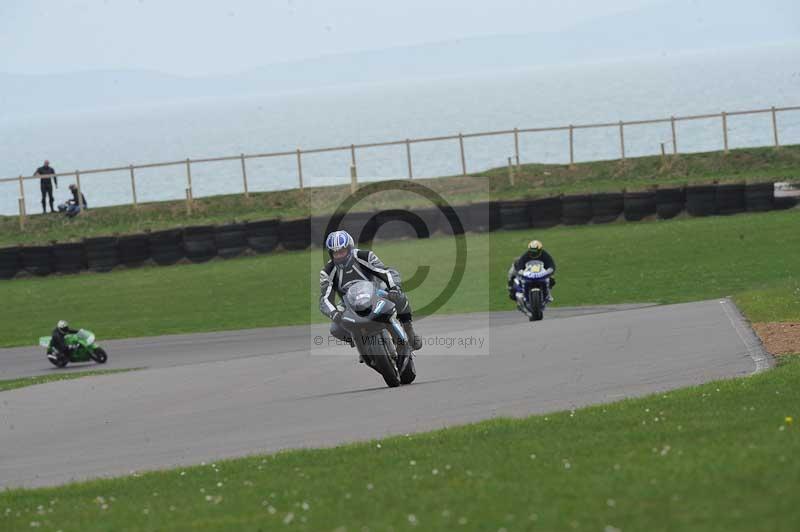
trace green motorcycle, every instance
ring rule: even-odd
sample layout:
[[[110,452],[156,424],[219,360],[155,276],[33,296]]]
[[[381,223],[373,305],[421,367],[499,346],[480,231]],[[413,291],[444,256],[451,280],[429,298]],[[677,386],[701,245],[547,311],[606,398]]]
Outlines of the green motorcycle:
[[[68,358],[57,353],[53,347],[51,337],[40,337],[39,341],[39,345],[47,348],[47,357],[50,362],[57,367],[62,368],[72,361],[72,363],[85,362],[92,360],[101,364],[106,363],[107,359],[107,354],[104,349],[99,346],[95,343],[95,334],[90,331],[81,328],[77,333],[64,335],[65,341],[68,347],[70,347]]]

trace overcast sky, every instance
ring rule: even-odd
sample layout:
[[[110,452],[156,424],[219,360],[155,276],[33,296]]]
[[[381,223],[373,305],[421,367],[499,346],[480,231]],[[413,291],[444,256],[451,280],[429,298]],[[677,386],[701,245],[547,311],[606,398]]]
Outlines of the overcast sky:
[[[197,75],[232,73],[268,64],[349,51],[378,49],[404,45],[453,40],[473,36],[560,30],[595,17],[663,2],[659,0],[250,0],[207,1],[201,0],[0,0],[0,72],[20,74],[42,74],[101,69],[147,69],[176,74]]]

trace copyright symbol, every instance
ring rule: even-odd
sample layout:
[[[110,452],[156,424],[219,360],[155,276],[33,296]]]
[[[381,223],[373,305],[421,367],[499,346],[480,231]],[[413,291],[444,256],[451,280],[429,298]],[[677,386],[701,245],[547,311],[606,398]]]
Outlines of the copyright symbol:
[[[455,293],[465,274],[467,257],[467,245],[464,227],[454,208],[437,192],[420,184],[401,180],[392,180],[370,183],[362,186],[342,202],[328,221],[324,236],[338,229],[347,215],[357,203],[375,194],[384,194],[390,191],[401,191],[411,193],[424,198],[438,209],[441,215],[450,226],[452,237],[455,241],[456,251],[455,263],[445,287],[430,303],[414,312],[415,316],[424,317],[432,314],[446,303]],[[421,217],[410,210],[392,209],[376,213],[364,222],[357,234],[357,242],[370,242],[382,224],[395,220],[411,225],[419,238],[428,238],[431,232]],[[422,284],[430,270],[430,266],[419,266],[417,271],[402,285],[409,290]],[[324,245],[322,251],[323,262],[328,259]]]
[[[313,341],[316,346],[320,346],[322,345],[324,341],[323,337],[318,335],[319,336],[315,336]]]

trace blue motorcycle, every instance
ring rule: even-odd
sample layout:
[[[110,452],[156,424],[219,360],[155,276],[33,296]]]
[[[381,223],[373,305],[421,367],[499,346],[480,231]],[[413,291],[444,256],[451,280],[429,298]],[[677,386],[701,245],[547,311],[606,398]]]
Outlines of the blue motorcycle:
[[[538,260],[532,260],[526,263],[525,269],[517,271],[513,281],[513,286],[517,305],[519,310],[529,317],[529,321],[538,321],[543,319],[543,313],[548,301],[547,296],[549,292],[551,269],[545,268],[543,262]]]

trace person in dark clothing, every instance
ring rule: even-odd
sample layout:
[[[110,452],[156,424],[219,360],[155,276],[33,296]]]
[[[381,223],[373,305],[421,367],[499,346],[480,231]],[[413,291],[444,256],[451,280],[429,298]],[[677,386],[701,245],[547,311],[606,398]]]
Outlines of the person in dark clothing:
[[[75,334],[79,331],[70,328],[68,322],[65,320],[61,320],[57,323],[57,327],[53,331],[51,337],[50,349],[48,351],[48,358],[55,360],[66,358],[68,359],[71,349],[66,343],[65,336],[68,334]]]
[[[342,310],[335,305],[336,294],[343,298],[350,284],[356,281],[378,279],[384,283],[388,291],[387,298],[396,304],[398,321],[402,324],[405,333],[413,350],[419,350],[422,346],[422,340],[414,331],[412,323],[412,310],[406,294],[401,290],[399,273],[395,270],[387,268],[373,251],[356,249],[351,235],[345,231],[336,231],[327,236],[326,245],[330,259],[320,272],[320,311],[332,320],[330,331],[332,336],[353,345],[350,335],[341,325]]]
[[[46,215],[46,200],[49,195],[49,201],[51,212],[55,212],[53,192],[53,185],[55,182],[55,187],[58,188],[58,183],[57,176],[54,175],[55,171],[50,165],[49,160],[45,160],[43,165],[37,169],[34,175],[42,176],[40,180],[40,187],[42,196],[41,201],[43,211]]]
[[[88,206],[85,197],[81,191],[80,196],[80,202],[79,199],[79,192],[77,186],[74,184],[70,184],[69,189],[72,194],[72,198],[64,205],[67,216],[71,218],[77,215],[82,210],[86,209]],[[61,206],[59,208],[61,211]]]
[[[516,300],[513,285],[513,279],[517,272],[525,269],[527,262],[534,260],[538,260],[542,262],[545,268],[551,271],[546,297],[548,302],[552,302],[553,298],[550,290],[555,286],[556,282],[552,275],[556,270],[556,263],[550,254],[544,250],[542,243],[537,240],[532,240],[528,246],[528,250],[515,260],[508,272],[508,293],[511,300]]]

